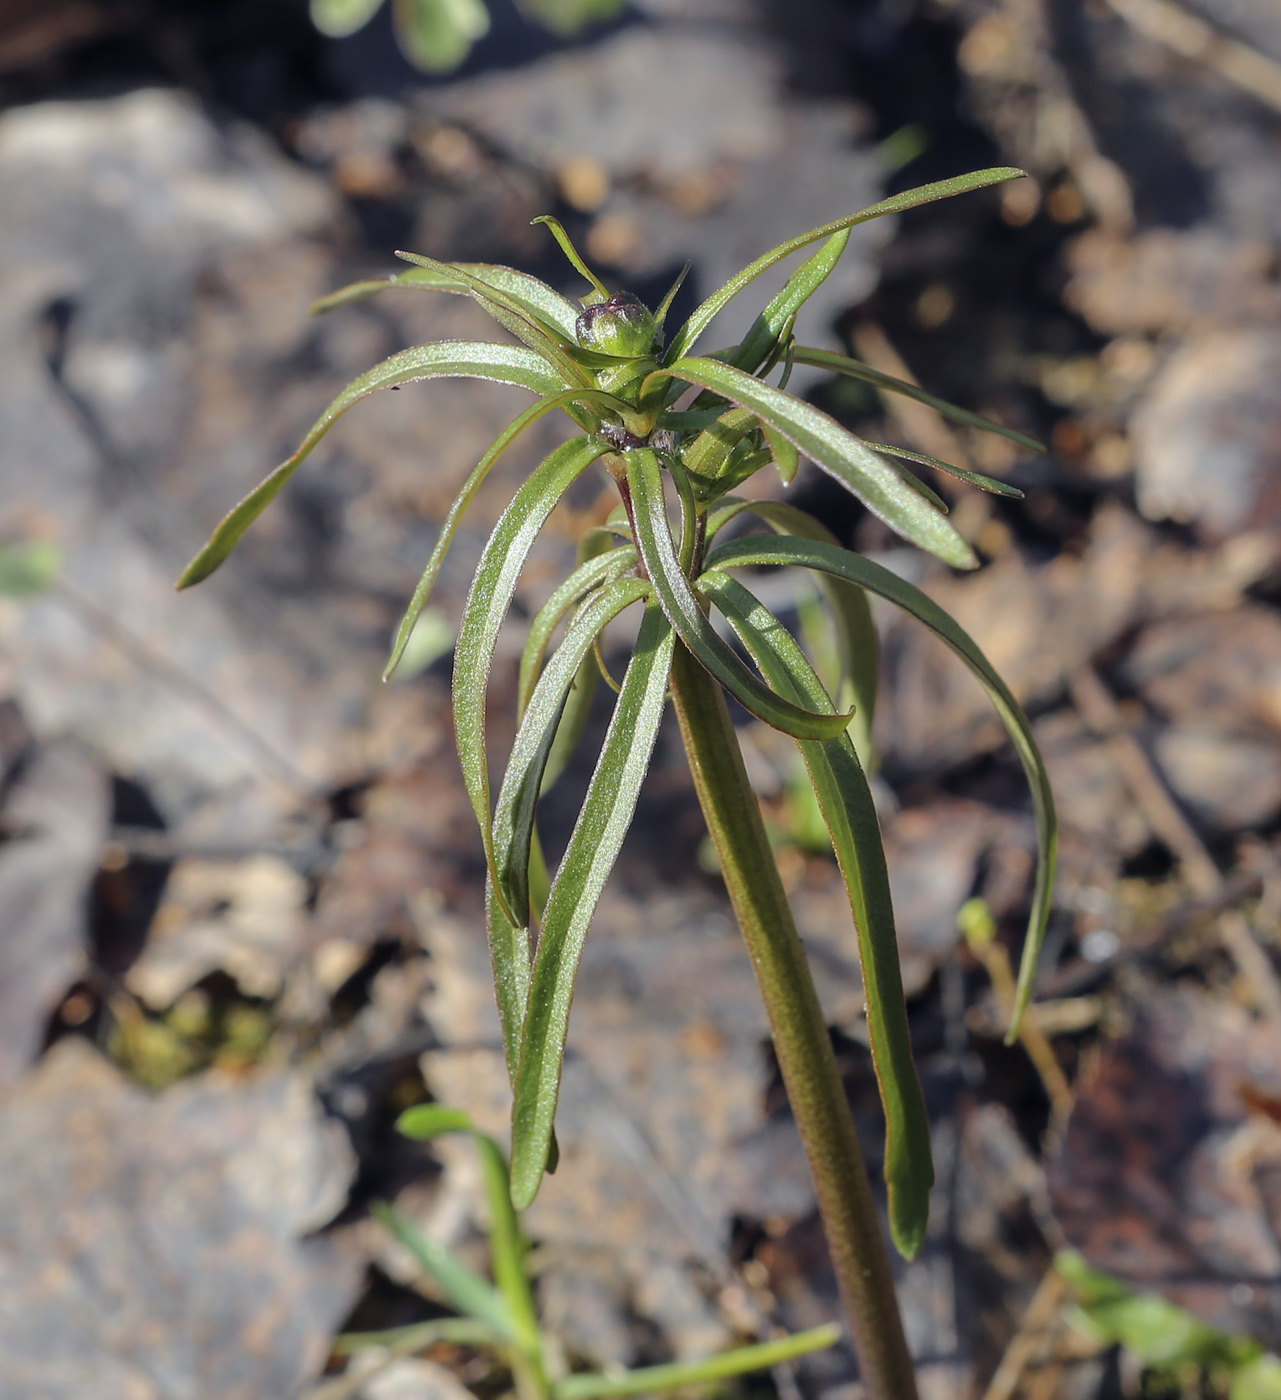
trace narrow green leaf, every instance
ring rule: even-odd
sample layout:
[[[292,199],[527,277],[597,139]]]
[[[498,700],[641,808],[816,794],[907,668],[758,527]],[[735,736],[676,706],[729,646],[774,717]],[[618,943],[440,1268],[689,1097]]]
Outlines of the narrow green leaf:
[[[875,218],[904,211],[932,201],[1024,176],[1026,172],[1012,168],[994,168],[919,187],[888,198],[853,214],[793,238],[764,254],[728,281],[697,308],[673,341],[664,362],[669,364],[688,353],[691,346],[719,311],[735,296],[759,276],[779,261],[811,243],[827,238]]]
[[[869,443],[868,446],[879,452],[888,459],[888,464],[907,485],[944,516],[950,512],[948,502],[912,472],[895,459],[898,454],[885,454],[878,445]]]
[[[829,238],[789,279],[785,286],[768,304],[731,358],[731,362],[748,373],[755,373],[766,362],[800,309],[833,270],[845,249],[850,237],[850,229],[844,229]]]
[[[538,316],[532,313],[514,296],[465,270],[462,264],[449,264],[421,255],[398,250],[396,256],[440,275],[455,278],[466,285],[476,303],[520,340],[539,354],[561,375],[565,384],[571,386],[578,384],[595,387],[595,383],[588,372],[566,348],[562,336],[548,328]]]
[[[396,670],[418,619],[429,597],[466,510],[500,457],[522,432],[533,423],[558,407],[567,409],[575,403],[588,403],[605,412],[625,412],[627,406],[613,396],[598,390],[583,390],[575,388],[543,399],[525,410],[507,425],[471,472],[443,522],[437,542],[400,623],[383,676],[385,681]]]
[[[457,744],[465,782],[481,831],[489,870],[494,871],[490,802],[490,786],[485,739],[485,703],[494,647],[528,552],[550,514],[568,487],[608,448],[602,439],[579,437],[556,448],[518,489],[493,531],[474,576],[456,644],[453,695]]]
[[[668,523],[658,460],[654,452],[639,448],[626,454],[628,483],[630,488],[641,556],[663,610],[678,635],[702,665],[752,713],[774,727],[799,737],[824,738],[843,732],[851,716],[818,714],[785,700],[760,682],[734,651],[713,629],[678,562]]]
[[[431,290],[470,296],[473,284],[478,281],[522,307],[528,315],[570,346],[574,343],[578,310],[573,303],[535,276],[502,265],[463,262],[438,264],[436,268],[412,267],[388,278],[356,282],[314,302],[311,311],[318,314],[366,299],[392,288]],[[471,280],[466,281],[450,272],[455,267]]]
[[[396,1130],[405,1136],[418,1141],[426,1141],[444,1134],[459,1131],[472,1131],[472,1124],[469,1116],[464,1110],[439,1103],[417,1105],[401,1113],[395,1122]]]
[[[177,583],[181,590],[205,579],[223,563],[249,527],[278,494],[302,462],[348,408],[376,391],[418,380],[439,377],[466,377],[488,379],[529,389],[540,395],[556,395],[565,388],[564,381],[537,355],[525,348],[482,342],[447,341],[412,348],[392,356],[349,384],[331,403],[313,425],[294,454],[285,461],[226,515],[202,550],[188,566]]]
[[[473,1133],[481,1161],[489,1215],[488,1235],[495,1283],[506,1302],[515,1326],[517,1344],[529,1359],[542,1371],[542,1343],[534,1300],[525,1263],[528,1245],[512,1202],[508,1163],[499,1145],[487,1134]]]
[[[840,669],[850,688],[855,708],[849,732],[864,770],[875,771],[873,731],[879,676],[879,638],[866,594],[862,588],[830,574],[819,574],[818,582],[828,603],[835,626]],[[726,498],[725,503],[708,514],[707,539],[709,547],[725,524],[746,511],[765,521],[776,533],[824,542],[839,549],[838,539],[814,517],[787,503]]]
[[[790,485],[794,479],[799,466],[799,453],[795,445],[771,423],[766,420],[763,425],[765,437],[781,483],[785,487]]]
[[[486,878],[485,906],[487,935],[498,1010],[509,1077],[514,1087],[519,1064],[521,1041],[527,1008],[532,961],[531,930],[526,922],[515,918],[497,893],[493,874],[489,873]]]
[[[914,399],[933,408],[942,416],[960,424],[1002,436],[1034,452],[1043,453],[1046,448],[1034,438],[935,397],[913,384],[893,377],[851,357],[812,347],[798,346],[794,355],[798,363],[825,369],[867,382],[881,389]]]
[[[654,318],[656,330],[661,332],[672,303],[692,268],[692,261],[687,261],[662,299],[654,313]]]
[[[900,535],[953,566],[970,569],[978,564],[973,552],[954,527],[905,482],[895,469],[854,435],[822,411],[731,366],[705,358],[693,357],[678,361],[670,370],[674,375],[712,390],[754,413],[845,486],[873,512]]]
[[[517,698],[517,721],[522,718],[540,673],[551,637],[572,608],[588,594],[635,563],[637,555],[632,545],[620,545],[588,556],[554,592],[533,619],[520,665]],[[604,532],[603,538],[609,540],[612,532]]]
[[[641,784],[650,760],[663,710],[675,638],[660,608],[649,603],[584,803],[548,898],[534,968],[513,1109],[512,1194],[518,1209],[528,1206],[537,1193],[548,1157],[574,986],[585,937],[602,890],[632,819]]]
[[[837,576],[888,599],[929,627],[962,659],[983,686],[1006,727],[1029,781],[1038,832],[1039,861],[1029,921],[1020,967],[1015,1008],[1007,1041],[1015,1037],[1028,1003],[1050,911],[1057,855],[1057,826],[1053,797],[1044,763],[1023,710],[1001,678],[968,634],[929,596],[874,562],[832,544],[787,537],[767,541],[755,536],[718,546],[707,559],[707,568],[794,565]]]
[[[547,226],[563,252],[571,264],[599,295],[601,301],[608,301],[610,296],[609,290],[599,278],[593,273],[579,253],[560,221],[553,216],[545,215],[538,217],[531,221],[534,225],[543,224]]]
[[[869,442],[868,446],[881,453],[930,466],[985,491],[1015,499],[1021,499],[1025,496],[1021,490],[997,479],[961,468],[938,458],[892,445]]]
[[[732,450],[757,426],[758,420],[750,410],[742,408],[732,408],[712,420],[682,452],[681,456],[687,470],[697,477],[713,483],[724,475]],[[677,415],[664,415],[664,427]]]
[[[536,684],[517,733],[494,811],[493,834],[495,873],[509,910],[517,922],[528,923],[530,849],[536,804],[543,787],[544,771],[572,685],[601,630],[625,609],[651,592],[649,582],[636,578],[618,580],[593,595],[579,611]]]
[[[841,1330],[835,1323],[767,1342],[728,1351],[701,1361],[672,1363],[624,1372],[620,1375],[574,1374],[556,1383],[552,1392],[553,1400],[612,1400],[616,1397],[640,1395],[693,1386],[703,1386],[715,1381],[757,1370],[766,1369],[835,1344],[841,1339]]]
[[[887,1125],[884,1167],[892,1235],[903,1257],[914,1258],[924,1241],[934,1180],[928,1118],[912,1055],[888,875],[873,799],[850,739],[847,735],[825,741],[798,741],[845,882],[859,942],[871,1050]],[[699,587],[725,615],[771,685],[797,703],[834,709],[829,696],[795,639],[760,601],[727,574],[714,570],[700,578]]]
[[[405,1326],[365,1332],[343,1333],[333,1339],[331,1349],[336,1355],[347,1356],[369,1348],[386,1348],[400,1356],[423,1350],[438,1342],[453,1343],[457,1345],[482,1347],[500,1347],[506,1345],[506,1339],[487,1325],[470,1318],[445,1317]]]
[[[405,1214],[384,1203],[375,1203],[370,1212],[415,1256],[421,1266],[439,1285],[452,1305],[461,1312],[491,1327],[510,1343],[518,1341],[519,1329],[506,1300],[496,1288],[456,1257],[447,1248],[423,1233]]]

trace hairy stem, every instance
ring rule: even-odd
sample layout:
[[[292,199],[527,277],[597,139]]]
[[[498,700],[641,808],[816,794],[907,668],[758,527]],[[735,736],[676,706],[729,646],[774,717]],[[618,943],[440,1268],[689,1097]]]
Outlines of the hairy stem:
[[[721,689],[685,648],[678,643],[671,672],[672,693],[692,773],[735,912],[749,950],[770,1021],[774,1046],[806,1153],[868,1400],[917,1400],[914,1372],[903,1331],[884,1237],[811,973],[778,872]]]

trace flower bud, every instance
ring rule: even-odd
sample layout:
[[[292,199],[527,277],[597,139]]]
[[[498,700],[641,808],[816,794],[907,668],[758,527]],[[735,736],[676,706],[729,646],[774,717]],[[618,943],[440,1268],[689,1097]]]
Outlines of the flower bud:
[[[618,292],[608,300],[588,306],[578,318],[576,324],[576,337],[581,347],[608,354],[628,358],[648,355],[653,350],[656,338],[656,327],[652,314],[636,296],[626,292]]]

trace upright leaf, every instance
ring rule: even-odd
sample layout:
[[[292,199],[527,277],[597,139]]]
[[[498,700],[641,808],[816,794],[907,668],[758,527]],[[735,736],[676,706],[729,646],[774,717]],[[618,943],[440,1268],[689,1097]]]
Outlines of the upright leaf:
[[[680,567],[667,519],[661,473],[654,452],[638,449],[627,453],[627,478],[632,498],[640,553],[658,599],[673,628],[700,663],[752,713],[773,726],[799,737],[830,737],[843,731],[849,720],[849,715],[818,714],[789,702],[762,684],[712,628]]]
[[[490,802],[490,786],[485,738],[485,703],[494,647],[530,547],[565,491],[608,447],[601,439],[576,437],[553,451],[518,489],[491,535],[474,577],[456,643],[453,695],[457,744],[465,782],[482,834],[488,867],[494,871]]]
[[[891,1229],[898,1249],[910,1260],[920,1251],[928,1221],[930,1191],[934,1181],[928,1118],[913,1060],[901,975],[889,881],[874,803],[850,739],[845,734],[836,740],[798,742],[845,881],[858,938],[866,999],[869,1040],[887,1125],[884,1171],[888,1191]],[[698,586],[725,615],[770,683],[787,697],[814,708],[833,708],[823,685],[793,637],[757,598],[726,574],[713,570],[703,575]]]
[[[693,356],[674,363],[668,372],[679,378],[710,389],[754,413],[860,499],[864,505],[900,535],[957,568],[973,568],[978,563],[969,546],[946,519],[903,480],[894,468],[852,433],[822,411],[725,363]]]
[[[209,541],[181,575],[177,587],[186,588],[205,579],[224,562],[249,527],[278,494],[302,462],[348,408],[379,389],[395,387],[412,381],[437,377],[466,377],[488,379],[529,389],[540,395],[555,395],[564,388],[564,382],[539,355],[525,348],[481,342],[446,341],[411,348],[391,357],[350,383],[329,405],[304,438],[298,449],[228,513],[213,533]]]
[[[1007,1040],[1015,1036],[1027,1006],[1050,911],[1057,855],[1057,826],[1053,797],[1044,763],[1023,710],[978,646],[950,615],[923,592],[872,561],[830,543],[785,537],[767,540],[757,536],[721,544],[707,557],[707,569],[725,569],[733,567],[795,565],[839,577],[888,599],[929,627],[962,659],[982,685],[1003,720],[1029,781],[1038,832],[1039,860],[1031,910],[1020,967],[1015,1008]]]
[[[755,374],[767,360],[799,310],[834,269],[849,241],[850,231],[848,227],[832,235],[789,279],[785,286],[768,304],[729,361],[749,373]]]
[[[696,339],[724,306],[755,279],[779,261],[811,243],[834,235],[875,218],[904,211],[932,201],[1024,176],[1023,170],[1005,167],[981,171],[919,187],[888,198],[851,215],[793,238],[764,254],[728,281],[697,308],[674,339],[665,358],[668,364],[687,354]]]
[[[453,503],[441,527],[439,537],[400,623],[383,676],[389,678],[399,663],[418,619],[430,595],[458,528],[470,503],[503,453],[527,427],[556,408],[567,408],[578,403],[587,403],[605,412],[623,412],[627,407],[607,392],[575,389],[543,399],[525,410],[506,427],[473,469]]]
[[[602,890],[633,817],[641,783],[650,761],[663,709],[675,637],[660,608],[649,603],[586,797],[548,897],[534,968],[513,1109],[512,1148],[512,1194],[517,1208],[528,1207],[538,1192],[550,1145],[574,987],[585,937]]]

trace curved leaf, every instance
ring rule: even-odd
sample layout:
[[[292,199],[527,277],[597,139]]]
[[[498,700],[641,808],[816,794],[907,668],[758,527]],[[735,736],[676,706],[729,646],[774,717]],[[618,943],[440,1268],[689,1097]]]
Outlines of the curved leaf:
[[[929,596],[874,562],[832,544],[789,537],[768,540],[752,537],[719,545],[706,560],[709,570],[746,566],[798,566],[837,576],[888,599],[928,626],[965,662],[985,690],[1004,722],[1029,781],[1038,832],[1039,859],[1030,917],[1021,960],[1015,1007],[1007,1041],[1015,1037],[1027,1006],[1050,911],[1057,855],[1057,822],[1048,775],[1025,714],[1011,692],[969,635]]]
[[[518,1209],[527,1207],[538,1192],[550,1145],[574,985],[588,926],[630,823],[661,721],[675,637],[660,608],[649,603],[586,797],[549,895],[534,966],[513,1109],[512,1140],[512,1194]]]
[[[835,267],[848,243],[851,231],[847,228],[832,235],[789,279],[785,286],[768,304],[731,358],[731,363],[753,375],[768,359],[799,310]]]
[[[668,523],[658,460],[654,452],[638,448],[625,454],[640,552],[661,607],[683,642],[703,666],[752,713],[774,727],[799,737],[824,738],[843,732],[851,716],[818,714],[788,702],[761,683],[734,651],[712,628],[679,565]]]
[[[398,250],[396,256],[441,276],[455,278],[464,284],[478,305],[525,344],[536,351],[561,374],[566,385],[580,384],[595,388],[595,382],[589,373],[566,348],[564,335],[548,327],[538,315],[531,313],[520,300],[503,289],[471,274],[460,264],[449,264],[418,254]]]
[[[875,806],[863,772],[848,736],[824,741],[798,741],[846,886],[858,937],[866,998],[869,1040],[887,1125],[884,1169],[892,1234],[901,1253],[910,1260],[920,1251],[928,1221],[930,1192],[934,1181],[928,1118],[912,1055],[889,882]],[[831,708],[830,697],[796,641],[761,602],[729,576],[713,569],[699,580],[699,588],[725,615],[772,686],[798,703]]]
[[[470,377],[517,385],[541,395],[553,395],[564,389],[564,381],[537,355],[525,348],[482,342],[445,341],[409,349],[395,354],[352,382],[333,400],[310,429],[297,450],[227,514],[181,576],[177,585],[181,590],[205,579],[225,561],[251,524],[283,488],[295,471],[343,413],[357,402],[380,389],[435,377]]]
[[[648,581],[623,578],[599,591],[579,610],[564,639],[539,678],[518,730],[494,811],[493,834],[496,876],[511,914],[521,923],[528,923],[530,848],[536,804],[542,788],[545,768],[573,682],[601,630],[622,611],[651,592]]]
[[[481,831],[489,870],[494,871],[490,802],[490,786],[485,739],[485,702],[495,643],[530,548],[564,492],[608,447],[600,438],[575,438],[555,449],[519,488],[491,534],[474,577],[456,642],[453,692],[456,738],[464,779]]]
[[[879,453],[927,465],[985,491],[1015,499],[1023,499],[1024,494],[1020,489],[994,478],[968,470],[929,455],[886,444],[868,442],[868,446]]]
[[[888,198],[853,214],[786,241],[755,260],[704,301],[692,314],[673,341],[664,361],[669,364],[684,355],[718,312],[737,294],[777,262],[811,243],[831,236],[878,217],[904,211],[932,201],[1024,176],[1025,171],[1004,167],[980,171],[919,187]]]
[[[387,278],[354,282],[316,301],[311,308],[313,313],[320,314],[369,298],[391,288],[434,290],[470,296],[472,283],[479,281],[520,305],[530,317],[571,345],[575,343],[578,309],[573,303],[535,276],[502,265],[460,262],[439,264],[436,268],[414,267]],[[441,270],[455,268],[468,275],[470,282]]]
[[[795,353],[796,362],[825,369],[864,381],[884,390],[912,398],[933,408],[942,416],[960,424],[1002,436],[1034,452],[1042,453],[1047,449],[1036,439],[933,396],[915,385],[891,376],[851,357],[813,347],[797,346]]]
[[[538,679],[551,637],[570,610],[595,588],[609,580],[638,558],[632,545],[620,545],[588,557],[552,594],[532,621],[520,665],[517,700],[517,720],[523,718],[529,698]]]
[[[834,619],[840,669],[850,686],[855,708],[849,731],[861,764],[868,772],[875,769],[873,730],[879,675],[879,638],[866,594],[861,587],[829,574],[820,574],[818,580]],[[807,513],[787,503],[737,499],[708,513],[707,538],[709,545],[724,526],[741,513],[752,513],[767,523],[776,533],[820,541],[839,548],[839,541],[823,524]]]
[[[383,672],[383,680],[390,678],[401,659],[419,616],[425,606],[465,512],[494,465],[515,439],[531,424],[558,407],[567,408],[578,402],[588,402],[610,411],[626,411],[627,406],[604,391],[572,389],[543,399],[525,410],[507,426],[472,470],[449,510],[432,553],[399,625],[390,655]]]
[[[972,568],[978,564],[973,552],[951,524],[902,479],[898,472],[843,426],[817,408],[751,376],[732,366],[699,356],[679,360],[666,372],[711,390],[753,412],[849,489],[875,514],[900,535],[957,568]]]

